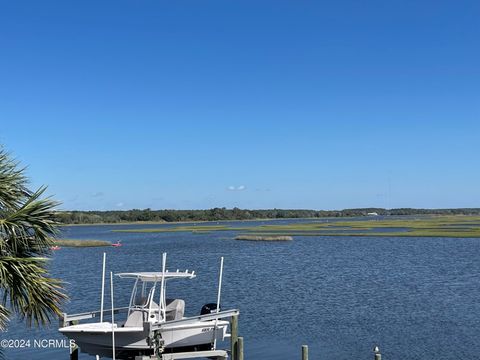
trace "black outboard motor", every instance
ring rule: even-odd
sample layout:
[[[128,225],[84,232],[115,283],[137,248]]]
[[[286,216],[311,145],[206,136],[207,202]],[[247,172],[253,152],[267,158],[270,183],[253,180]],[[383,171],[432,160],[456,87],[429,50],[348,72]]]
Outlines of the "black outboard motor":
[[[200,315],[204,315],[208,314],[215,313],[217,308],[217,304],[215,303],[208,303],[202,306],[201,311]],[[220,312],[220,307],[219,310]]]

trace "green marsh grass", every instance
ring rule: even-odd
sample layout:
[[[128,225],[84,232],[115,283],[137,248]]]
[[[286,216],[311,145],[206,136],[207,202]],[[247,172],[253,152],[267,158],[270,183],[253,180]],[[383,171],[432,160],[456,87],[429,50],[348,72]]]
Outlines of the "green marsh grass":
[[[480,216],[461,216],[425,216],[414,219],[410,217],[404,219],[400,218],[371,218],[356,221],[350,220],[327,221],[321,222],[317,220],[310,222],[290,224],[282,224],[256,225],[245,227],[232,227],[224,225],[186,226],[182,225],[171,227],[136,229],[112,230],[118,232],[152,233],[173,232],[189,232],[201,234],[217,231],[237,231],[254,236],[342,236],[411,237],[480,237]],[[382,231],[382,229],[390,229],[390,231]]]
[[[81,240],[61,239],[58,239],[54,240],[56,246],[67,247],[95,247],[110,246],[113,244],[112,243],[108,241],[94,240]]]

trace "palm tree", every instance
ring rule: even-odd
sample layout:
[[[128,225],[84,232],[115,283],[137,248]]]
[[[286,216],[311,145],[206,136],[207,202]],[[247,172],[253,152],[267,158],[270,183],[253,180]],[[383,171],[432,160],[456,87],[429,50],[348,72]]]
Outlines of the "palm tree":
[[[53,244],[52,238],[57,232],[57,224],[54,208],[59,204],[49,198],[41,198],[46,188],[42,187],[36,191],[32,192],[27,187],[28,181],[25,175],[25,168],[20,168],[18,162],[12,159],[4,149],[0,146],[0,331],[5,330],[10,316],[15,314],[26,321],[28,325],[43,325],[49,322],[51,317],[61,313],[60,306],[66,297],[62,290],[62,285],[59,280],[49,277],[47,269],[48,255]]]

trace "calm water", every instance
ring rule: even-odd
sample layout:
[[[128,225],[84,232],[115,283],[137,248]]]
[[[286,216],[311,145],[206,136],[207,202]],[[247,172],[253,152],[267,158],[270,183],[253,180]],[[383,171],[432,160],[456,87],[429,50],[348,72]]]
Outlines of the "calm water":
[[[240,308],[240,334],[244,336],[247,359],[277,360],[298,359],[301,343],[310,345],[310,359],[371,359],[373,344],[379,344],[385,359],[471,359],[480,357],[480,280],[480,239],[339,237],[295,237],[293,242],[246,242],[232,240],[236,232],[220,232],[208,234],[174,233],[112,233],[113,226],[65,227],[65,238],[85,238],[115,241],[121,239],[124,245],[120,248],[106,248],[62,249],[54,254],[51,266],[52,275],[64,279],[71,300],[66,306],[67,313],[99,309],[102,252],[106,251],[108,271],[159,271],[162,251],[168,252],[169,269],[194,269],[198,275],[196,279],[172,282],[168,295],[186,299],[186,315],[198,314],[203,303],[215,302],[219,257],[225,256],[224,284],[222,297],[223,308]],[[68,359],[68,349],[47,349],[39,351],[24,350],[6,351],[7,359]],[[56,331],[56,322],[50,330],[29,331],[14,321],[3,338],[16,339],[61,338]],[[115,280],[116,306],[127,305],[131,283],[127,280]],[[82,354],[81,359],[94,359]],[[122,228],[135,227],[123,224]]]

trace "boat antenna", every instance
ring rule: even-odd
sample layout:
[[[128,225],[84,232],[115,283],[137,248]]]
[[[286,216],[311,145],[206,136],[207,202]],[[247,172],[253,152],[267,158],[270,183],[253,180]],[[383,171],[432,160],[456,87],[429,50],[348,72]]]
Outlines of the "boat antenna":
[[[111,297],[111,307],[112,327],[112,348],[113,360],[115,360],[115,337],[114,328],[115,324],[114,319],[114,300],[113,293],[114,295],[113,284],[113,272],[110,272],[110,277]]]
[[[162,312],[162,317],[164,322],[166,319],[166,308],[165,310],[166,305],[164,300],[165,294],[165,280],[166,264],[166,260],[167,254],[165,251],[162,255],[162,274],[161,281],[160,296],[159,305]]]
[[[221,292],[222,285],[223,271],[224,257],[221,257],[220,267],[219,280],[217,298],[217,306],[216,310],[217,314],[220,310],[220,306]]]
[[[220,266],[219,278],[218,287],[217,298],[216,309],[216,313],[219,313],[220,309],[221,290],[222,286],[223,270],[224,261],[224,257],[221,257]],[[213,350],[216,350],[216,337],[217,323],[218,319],[216,317],[215,322],[215,324],[213,334],[214,337]]]
[[[101,293],[101,297],[100,316],[100,323],[104,322],[103,321],[104,300],[104,296],[105,280],[105,276],[106,258],[106,254],[104,251],[103,256],[103,261],[102,274]]]

